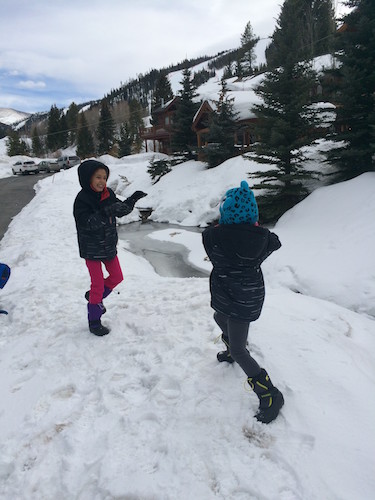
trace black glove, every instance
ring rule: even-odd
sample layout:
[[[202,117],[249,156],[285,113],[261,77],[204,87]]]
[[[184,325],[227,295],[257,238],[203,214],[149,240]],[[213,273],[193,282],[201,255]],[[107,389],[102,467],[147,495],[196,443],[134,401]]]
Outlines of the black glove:
[[[102,212],[108,217],[110,217],[113,215],[116,217],[121,217],[131,212],[127,203],[125,202],[120,201],[116,201],[116,203],[112,203],[111,205],[106,205],[102,208]]]
[[[136,202],[141,198],[148,194],[141,191],[137,191],[124,201],[118,201],[109,205],[105,205],[101,210],[107,217],[113,216],[118,217],[122,217],[130,213],[133,209]]]
[[[145,193],[141,191],[137,191],[131,195],[126,201],[132,203],[133,205],[140,199],[148,195]]]

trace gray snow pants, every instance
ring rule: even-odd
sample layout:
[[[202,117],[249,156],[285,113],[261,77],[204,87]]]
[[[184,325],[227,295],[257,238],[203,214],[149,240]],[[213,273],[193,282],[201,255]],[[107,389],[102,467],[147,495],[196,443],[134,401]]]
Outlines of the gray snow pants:
[[[229,345],[228,349],[234,361],[237,362],[248,377],[254,377],[260,374],[261,369],[257,362],[250,354],[246,346],[250,322],[238,320],[234,319],[216,311],[214,314],[214,318],[222,332],[224,339]]]

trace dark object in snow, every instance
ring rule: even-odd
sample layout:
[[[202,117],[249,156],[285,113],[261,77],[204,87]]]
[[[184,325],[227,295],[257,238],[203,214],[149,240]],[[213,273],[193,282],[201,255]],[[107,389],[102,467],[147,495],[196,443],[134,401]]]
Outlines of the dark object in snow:
[[[9,279],[11,271],[9,266],[3,263],[0,263],[0,289],[4,288],[4,287]],[[6,315],[9,313],[5,310],[0,309],[0,314],[4,314]]]
[[[4,288],[5,285],[9,279],[11,270],[9,266],[3,263],[0,263],[0,289]]]

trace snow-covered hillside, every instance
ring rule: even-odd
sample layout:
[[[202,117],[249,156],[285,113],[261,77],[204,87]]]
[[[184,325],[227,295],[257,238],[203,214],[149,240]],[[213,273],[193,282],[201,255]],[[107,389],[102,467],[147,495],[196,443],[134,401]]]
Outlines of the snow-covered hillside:
[[[0,123],[2,123],[8,125],[14,125],[28,118],[31,114],[19,111],[9,108],[0,108]]]
[[[374,267],[375,237],[373,226],[375,174],[366,174],[349,182],[319,189],[279,220],[275,228],[284,246],[263,264],[267,293],[261,318],[250,327],[250,350],[285,395],[285,405],[278,419],[266,427],[253,418],[257,405],[256,396],[244,390],[245,376],[238,366],[223,366],[216,361],[218,329],[212,319],[207,277],[178,279],[158,276],[148,262],[130,252],[126,240],[121,240],[118,247],[125,280],[106,301],[107,312],[102,322],[112,328],[108,337],[98,338],[88,332],[84,294],[90,284],[83,259],[79,258],[71,204],[79,189],[76,166],[38,182],[34,200],[14,219],[0,244],[0,260],[12,266],[12,276],[0,295],[1,306],[9,310],[9,316],[0,315],[0,395],[3,407],[0,413],[0,497],[8,500],[71,499],[256,500],[371,500],[374,496],[375,404],[373,398],[375,375]],[[153,155],[144,154],[116,160],[108,156],[101,158],[111,169],[109,184],[123,198],[140,188],[150,194],[136,206],[152,206],[154,220],[203,226],[217,215],[218,203],[224,192],[252,172],[252,163],[237,157],[210,171],[197,161],[177,166],[153,186],[146,170]],[[155,232],[152,237],[186,245],[194,265],[210,271],[198,234],[181,225],[181,230]],[[122,225],[139,217],[136,212],[120,221]]]

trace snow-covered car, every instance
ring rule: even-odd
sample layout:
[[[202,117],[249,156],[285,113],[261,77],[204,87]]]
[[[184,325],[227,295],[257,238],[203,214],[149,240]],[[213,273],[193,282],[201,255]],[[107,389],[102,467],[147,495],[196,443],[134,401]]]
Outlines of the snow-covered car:
[[[24,175],[32,173],[36,173],[35,174],[39,173],[39,169],[35,162],[31,160],[27,161],[19,161],[15,163],[12,167],[12,171],[14,175],[18,174],[19,173]]]
[[[57,159],[57,163],[59,164],[61,170],[62,169],[67,169],[80,164],[81,162],[80,158],[77,156],[62,156]]]

